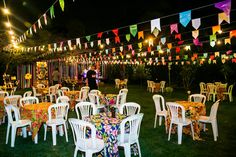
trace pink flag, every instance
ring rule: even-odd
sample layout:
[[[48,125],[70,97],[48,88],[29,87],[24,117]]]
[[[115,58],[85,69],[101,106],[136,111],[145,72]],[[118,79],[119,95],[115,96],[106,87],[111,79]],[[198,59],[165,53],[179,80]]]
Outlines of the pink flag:
[[[198,38],[194,39],[193,40],[194,45],[199,46],[203,46],[203,45],[199,40]]]
[[[171,33],[171,34],[175,31],[177,34],[178,32],[178,24],[176,23],[177,24],[172,24],[170,25]]]

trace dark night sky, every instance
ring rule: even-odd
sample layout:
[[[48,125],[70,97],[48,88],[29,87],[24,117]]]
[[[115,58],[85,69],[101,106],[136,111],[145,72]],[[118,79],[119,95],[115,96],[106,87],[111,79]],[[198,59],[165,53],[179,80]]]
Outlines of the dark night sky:
[[[103,31],[109,30],[120,27],[130,25],[164,16],[175,13],[177,13],[217,2],[221,1],[223,0],[151,0],[144,0],[134,1],[122,0],[116,1],[92,0],[75,0],[75,2],[72,0],[65,0],[65,10],[66,11],[62,12],[58,4],[55,7],[55,14],[56,18],[52,22],[50,26],[44,26],[44,29],[48,27],[52,29],[57,28],[60,30],[64,31],[65,27],[71,29],[66,31],[68,32],[73,31],[73,37],[77,35],[75,32],[80,30],[80,27],[85,30],[85,35],[91,34]],[[6,0],[7,5],[10,9],[13,14],[9,17],[11,22],[17,29],[14,31],[19,35],[27,30],[26,23],[33,23],[52,5],[55,0]],[[1,23],[0,30],[4,31],[5,27]],[[209,9],[209,13],[206,12],[198,13],[206,15],[211,13]],[[1,17],[2,22],[6,17]],[[212,10],[215,11],[214,7],[212,5]],[[67,36],[68,38],[71,36]],[[233,3],[232,6],[233,9]],[[49,17],[49,11],[48,14]]]

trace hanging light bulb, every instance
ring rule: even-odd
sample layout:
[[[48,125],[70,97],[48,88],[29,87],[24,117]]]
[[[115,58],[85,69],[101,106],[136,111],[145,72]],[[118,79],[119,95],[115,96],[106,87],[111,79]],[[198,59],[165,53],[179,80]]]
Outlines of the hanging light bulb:
[[[10,13],[9,9],[5,8],[2,9],[2,10],[5,15],[9,15]]]

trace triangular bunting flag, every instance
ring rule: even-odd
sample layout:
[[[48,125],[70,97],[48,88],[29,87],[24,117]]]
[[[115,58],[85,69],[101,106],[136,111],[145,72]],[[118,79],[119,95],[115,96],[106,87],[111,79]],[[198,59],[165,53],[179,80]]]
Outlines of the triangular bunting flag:
[[[143,39],[144,39],[144,35],[143,31],[139,31],[138,34],[138,39],[142,38]]]
[[[131,37],[130,34],[126,34],[126,39],[129,43]]]
[[[79,45],[77,44],[81,45],[80,40],[80,38],[76,38],[76,45]]]
[[[175,37],[175,39],[177,39],[181,40],[181,34],[176,34]]]
[[[230,38],[228,38],[224,40],[225,46],[227,44],[231,44],[231,42]]]
[[[211,47],[214,47],[216,43],[214,42],[216,41],[211,41],[210,44]]]
[[[53,4],[50,8],[50,13],[51,19],[55,18],[54,10],[54,6]]]
[[[177,34],[178,32],[178,24],[177,23],[175,24],[171,24],[170,26],[171,34],[175,31]]]
[[[212,29],[213,34],[215,34],[215,33],[220,31],[221,30],[221,26],[219,25],[215,26],[213,26]]]
[[[160,20],[160,18],[152,20],[151,21],[151,32],[152,34],[155,28],[159,30],[160,31],[161,31]]]
[[[153,33],[156,38],[159,33],[159,31],[156,27],[153,32],[151,33]]]
[[[210,35],[210,41],[212,41],[216,42],[217,38],[216,39],[216,35]]]
[[[128,50],[132,50],[132,45],[130,45],[132,44],[128,45]]]
[[[164,45],[166,42],[166,37],[162,37],[161,39],[161,43]]]
[[[224,1],[216,3],[215,2],[215,7],[223,11],[224,11],[225,14],[228,15],[230,14],[231,8],[231,0],[224,0]]]
[[[106,44],[109,45],[110,43],[110,39],[108,38],[106,38]]]
[[[130,28],[130,32],[133,36],[134,38],[136,35],[138,30],[137,29],[137,25],[131,25]]]
[[[223,21],[227,21],[225,22],[230,23],[230,15],[228,15],[223,12],[224,13],[219,13],[218,16],[218,22],[219,26]]]
[[[40,19],[38,19],[38,28],[41,29],[42,27]]]
[[[44,17],[44,22],[46,26],[47,24],[47,17],[46,13],[42,16]]]
[[[190,10],[188,11],[187,11],[179,13],[179,20],[181,24],[182,24],[185,28],[190,21],[191,19],[191,10]]]
[[[92,47],[94,46],[94,42],[92,40],[90,43],[91,48]]]
[[[200,27],[201,23],[201,19],[199,18],[195,19],[192,20],[192,25],[196,30]]]
[[[119,36],[116,36],[115,39],[115,43],[120,43],[120,39]]]
[[[87,41],[90,41],[91,36],[86,36]]]
[[[84,43],[85,49],[89,48],[88,47],[88,44],[86,43]]]
[[[98,40],[98,45],[97,43],[98,46],[101,45],[101,40]]]
[[[118,36],[118,29],[113,29],[112,32],[116,35],[114,36]]]
[[[101,32],[97,34],[97,38],[101,38],[103,34],[103,32]]]
[[[172,47],[172,43],[167,43],[168,50],[169,49],[173,48]]]
[[[176,47],[176,53],[179,53],[180,51],[180,47]]]
[[[37,31],[36,26],[37,25],[33,24],[33,29],[36,34]]]
[[[196,31],[192,31],[192,36],[196,39],[199,35],[199,30],[194,30]]]
[[[203,45],[199,40],[198,38],[194,39],[193,38],[193,42],[195,46],[203,46]]]
[[[236,30],[232,30],[231,32],[230,30],[230,38],[235,37],[236,37]]]
[[[142,42],[138,43],[139,50],[140,49],[142,49]]]
[[[60,8],[61,6],[62,11],[64,11],[64,4],[65,6],[64,0],[59,0]]]

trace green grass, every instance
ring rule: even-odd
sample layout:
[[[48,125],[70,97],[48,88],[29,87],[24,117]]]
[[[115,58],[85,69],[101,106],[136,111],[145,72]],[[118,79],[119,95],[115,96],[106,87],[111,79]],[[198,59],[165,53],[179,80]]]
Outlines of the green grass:
[[[191,157],[208,156],[206,157],[236,156],[234,151],[236,144],[236,125],[235,121],[236,117],[236,104],[225,101],[221,102],[218,111],[218,120],[219,134],[218,141],[214,143],[213,136],[210,124],[207,125],[208,131],[206,132],[201,132],[202,141],[193,141],[191,136],[183,134],[182,145],[177,145],[177,135],[173,134],[170,141],[167,140],[167,135],[165,131],[164,125],[161,126],[154,129],[153,127],[155,110],[152,98],[153,94],[146,91],[146,87],[142,87],[133,85],[128,85],[129,90],[127,98],[129,102],[138,102],[141,106],[141,112],[145,114],[142,123],[139,141],[140,141],[142,156],[145,157]],[[73,157],[74,146],[71,129],[68,130],[69,137],[69,141],[67,144],[64,136],[57,136],[57,145],[52,147],[52,141],[51,132],[48,132],[47,141],[43,141],[43,130],[41,127],[39,134],[39,141],[37,145],[33,143],[31,137],[23,138],[19,136],[16,139],[14,148],[10,148],[10,141],[6,146],[5,142],[6,130],[6,124],[2,124],[0,127],[0,157]],[[187,96],[183,90],[176,90],[170,95],[164,94],[166,101],[186,100]],[[105,85],[99,88],[102,92],[109,93],[118,93],[118,89],[114,89],[112,85]],[[213,102],[206,102],[207,111],[207,115],[209,115],[210,108]],[[76,114],[71,110],[68,117],[76,117]],[[124,153],[122,149],[119,149],[120,156],[124,157]],[[78,152],[78,157],[80,157],[82,153]]]

